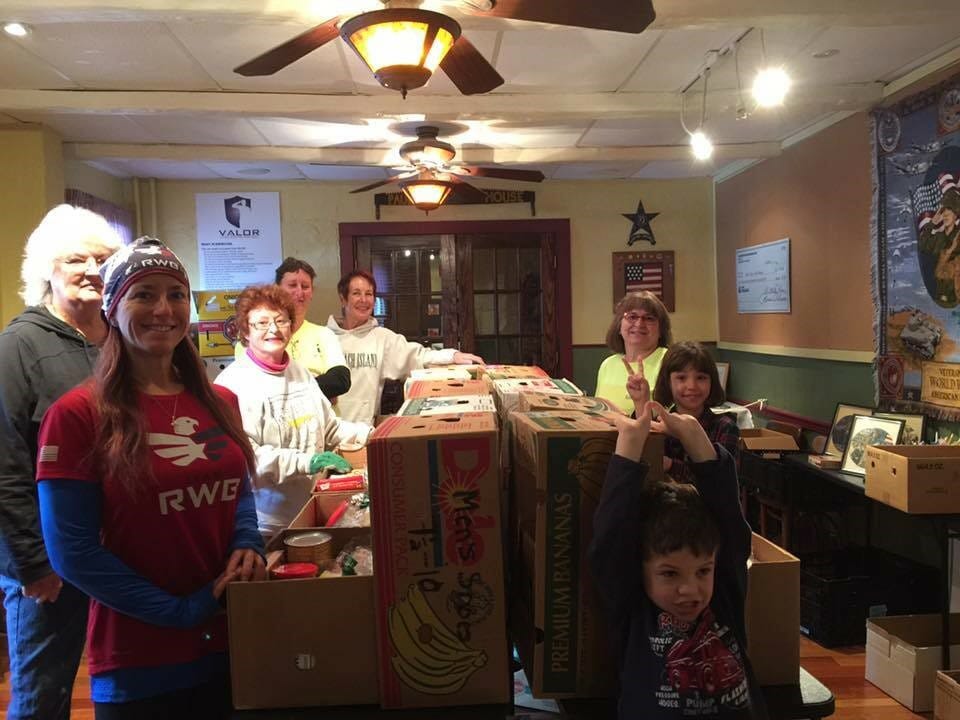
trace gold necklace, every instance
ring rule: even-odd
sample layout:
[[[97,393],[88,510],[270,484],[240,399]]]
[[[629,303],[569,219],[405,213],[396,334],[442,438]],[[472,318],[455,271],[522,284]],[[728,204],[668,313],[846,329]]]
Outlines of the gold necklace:
[[[170,422],[171,429],[175,431],[177,415],[177,404],[181,393],[174,395],[173,409]],[[144,392],[144,395],[149,398],[165,413],[167,409],[163,403],[162,403],[154,396]]]

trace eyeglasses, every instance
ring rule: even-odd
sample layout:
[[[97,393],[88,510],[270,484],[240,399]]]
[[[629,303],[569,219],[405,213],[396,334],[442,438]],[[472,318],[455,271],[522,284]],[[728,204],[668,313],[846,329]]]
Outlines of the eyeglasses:
[[[641,314],[634,312],[630,312],[623,315],[623,319],[629,324],[636,324],[640,322],[647,324],[659,324],[659,319],[657,316],[649,314]]]
[[[291,324],[291,320],[284,318],[276,318],[272,319],[264,319],[249,323],[250,326],[261,331],[267,331],[271,326],[275,326],[277,329],[282,330],[287,329]]]

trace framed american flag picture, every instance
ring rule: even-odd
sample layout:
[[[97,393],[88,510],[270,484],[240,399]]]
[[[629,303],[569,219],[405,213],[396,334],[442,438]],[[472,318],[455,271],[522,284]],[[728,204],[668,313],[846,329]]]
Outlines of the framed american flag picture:
[[[675,264],[673,251],[641,251],[636,252],[613,252],[613,300],[614,306],[626,293],[645,290],[652,292],[661,300],[668,311],[675,312]]]

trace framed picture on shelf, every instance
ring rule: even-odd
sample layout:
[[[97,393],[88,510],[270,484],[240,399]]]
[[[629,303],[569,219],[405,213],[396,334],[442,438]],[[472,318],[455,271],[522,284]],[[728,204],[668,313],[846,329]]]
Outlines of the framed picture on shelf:
[[[904,421],[904,425],[899,444],[908,445],[916,445],[923,441],[925,432],[925,415],[921,414],[914,414],[883,412],[875,412],[874,417],[894,419],[899,419]]]
[[[843,403],[838,403],[828,436],[824,452],[824,454],[843,457],[854,415],[872,416],[873,408]]]
[[[727,380],[729,375],[730,363],[726,362],[716,362],[721,389],[726,393],[727,385]]]
[[[854,414],[840,469],[840,471],[861,476],[865,476],[867,457],[867,447],[877,445],[893,445],[899,443],[904,424],[903,419],[881,418],[875,416]]]

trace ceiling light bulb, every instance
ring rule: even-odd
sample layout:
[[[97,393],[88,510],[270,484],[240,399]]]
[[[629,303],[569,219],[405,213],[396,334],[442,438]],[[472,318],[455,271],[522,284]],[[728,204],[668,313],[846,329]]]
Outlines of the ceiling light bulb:
[[[411,255],[411,250],[407,249],[405,249],[403,253],[404,255],[404,257],[410,257]]]
[[[15,37],[23,37],[29,34],[29,28],[24,24],[17,22],[11,22],[5,24],[3,27],[4,31],[8,34]]]
[[[759,72],[756,77],[752,89],[752,95],[760,107],[772,107],[781,105],[790,87],[791,81],[787,73],[781,68],[767,68]]]
[[[690,135],[690,144],[694,157],[699,160],[708,160],[712,155],[714,147],[712,142],[703,131],[699,130]]]

